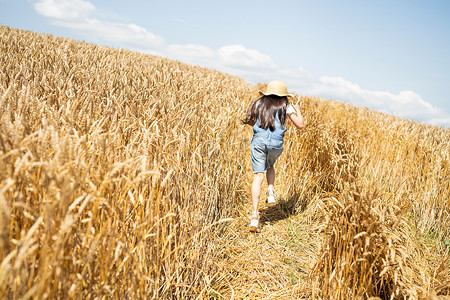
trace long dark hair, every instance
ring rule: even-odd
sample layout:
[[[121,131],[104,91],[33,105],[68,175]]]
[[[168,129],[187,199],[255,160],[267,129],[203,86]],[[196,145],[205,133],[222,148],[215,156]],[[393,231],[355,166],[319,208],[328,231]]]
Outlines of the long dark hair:
[[[242,122],[249,125],[253,126],[259,118],[260,122],[259,127],[265,129],[275,130],[275,119],[278,113],[278,117],[282,126],[286,125],[285,124],[286,116],[286,111],[288,104],[288,100],[286,96],[282,97],[273,95],[267,95],[269,96],[264,96],[255,101]]]

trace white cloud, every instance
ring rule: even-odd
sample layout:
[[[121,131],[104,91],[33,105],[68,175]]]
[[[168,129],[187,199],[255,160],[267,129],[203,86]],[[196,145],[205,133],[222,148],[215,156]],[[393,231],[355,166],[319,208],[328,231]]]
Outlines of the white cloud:
[[[182,45],[172,44],[167,47],[167,52],[168,56],[174,59],[186,62],[192,64],[197,64],[207,66],[212,66],[211,63],[217,60],[217,53],[213,50],[205,46],[192,44]]]
[[[450,115],[435,107],[425,101],[416,93],[408,90],[395,94],[385,91],[375,91],[363,89],[359,85],[346,80],[340,77],[334,77],[322,76],[309,82],[308,86],[303,85],[299,91],[303,94],[310,95],[343,101],[362,107],[366,107],[378,111],[394,115],[400,117],[414,120],[436,125],[441,125],[446,127],[450,127]],[[294,83],[293,87],[296,87]]]
[[[38,13],[46,17],[64,20],[78,20],[82,19],[87,18],[89,14],[95,10],[95,6],[91,3],[87,1],[81,0],[40,0],[34,4],[34,7]]]
[[[276,65],[268,55],[263,54],[258,51],[253,49],[249,49],[241,45],[229,45],[221,48],[217,51],[221,65],[228,67],[243,68],[247,69],[250,68],[254,68],[260,70],[274,70],[276,67]]]
[[[135,24],[125,24],[101,21],[94,18],[90,18],[80,22],[70,22],[57,20],[53,22],[56,25],[72,29],[82,34],[89,39],[98,42],[106,42],[115,46],[144,49],[149,50],[157,50],[165,47],[165,43],[164,39],[148,31],[144,28]]]
[[[96,8],[91,2],[82,0],[39,0],[34,5],[35,10],[40,14],[51,19],[52,24],[72,29],[78,33],[83,35],[91,41],[96,42],[106,42],[115,46],[153,50],[161,49],[166,46],[164,39],[148,31],[144,28],[135,24],[126,24],[102,21],[92,17],[90,15]]]
[[[192,44],[182,45],[172,44],[167,47],[166,53],[168,57],[189,63],[212,68],[239,76],[256,83],[264,79],[264,74],[276,71],[277,66],[270,57],[256,50],[247,48],[242,45],[233,45],[225,46],[217,50],[212,49],[202,45],[196,45]]]

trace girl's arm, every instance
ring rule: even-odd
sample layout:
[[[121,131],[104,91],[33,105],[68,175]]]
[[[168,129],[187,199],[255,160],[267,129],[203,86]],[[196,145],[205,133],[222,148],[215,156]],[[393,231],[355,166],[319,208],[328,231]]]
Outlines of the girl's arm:
[[[300,111],[301,105],[297,104],[293,105],[293,106],[296,111],[296,113],[292,113],[288,114],[289,117],[296,127],[301,130],[304,126],[304,120],[302,115],[301,114],[301,109]],[[300,104],[302,103],[300,102],[299,102]]]

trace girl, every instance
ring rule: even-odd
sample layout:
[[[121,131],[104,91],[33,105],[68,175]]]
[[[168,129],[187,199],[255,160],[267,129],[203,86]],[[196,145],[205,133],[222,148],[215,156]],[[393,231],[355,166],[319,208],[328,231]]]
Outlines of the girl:
[[[298,129],[302,129],[304,125],[304,121],[300,109],[301,104],[290,105],[287,98],[294,95],[288,94],[286,85],[282,81],[275,80],[268,84],[266,92],[258,91],[263,96],[254,102],[243,123],[253,126],[253,136],[251,142],[251,155],[252,167],[254,174],[254,180],[251,188],[253,213],[250,217],[250,231],[257,231],[259,227],[259,215],[258,208],[261,191],[261,185],[264,179],[264,172],[266,172],[266,177],[268,185],[267,196],[267,206],[274,206],[276,203],[276,194],[274,190],[275,172],[273,165],[282,152],[284,134],[287,129],[285,125],[287,115]]]

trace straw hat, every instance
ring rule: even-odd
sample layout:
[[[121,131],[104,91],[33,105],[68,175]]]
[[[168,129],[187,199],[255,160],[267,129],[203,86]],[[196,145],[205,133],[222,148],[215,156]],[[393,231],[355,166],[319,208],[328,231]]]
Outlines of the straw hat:
[[[266,92],[259,91],[259,93],[266,96],[270,95],[274,95],[282,97],[285,96],[294,97],[294,95],[288,93],[286,84],[278,80],[276,80],[269,82],[269,84],[267,86]]]

